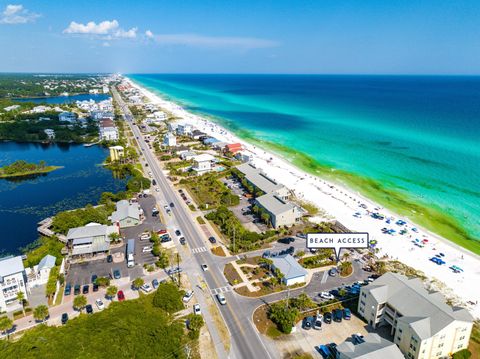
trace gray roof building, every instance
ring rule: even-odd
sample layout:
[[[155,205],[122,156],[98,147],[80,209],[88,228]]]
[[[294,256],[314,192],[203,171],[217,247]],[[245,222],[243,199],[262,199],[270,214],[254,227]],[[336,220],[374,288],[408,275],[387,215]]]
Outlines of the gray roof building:
[[[7,256],[9,257],[0,258],[0,284],[3,280],[2,277],[6,277],[16,273],[19,273],[24,271],[24,267],[23,262],[21,256]]]
[[[101,225],[96,223],[91,223],[85,226],[70,229],[67,235],[67,240],[71,246],[72,250],[72,255],[77,255],[92,254],[98,252],[104,252],[109,250],[110,246],[110,240],[109,235],[112,233],[118,233],[118,228],[114,226]]]
[[[267,177],[260,169],[256,168],[253,164],[249,163],[245,163],[235,167],[242,173],[243,173],[248,181],[263,192],[268,193],[279,191],[286,188],[282,185],[277,183],[273,180]]]
[[[294,210],[296,206],[292,203],[281,200],[279,197],[272,193],[269,193],[264,195],[257,198],[256,201],[264,208],[269,212],[275,215],[279,215],[288,211]]]
[[[288,286],[293,280],[300,279],[295,282],[304,282],[308,272],[298,263],[292,255],[289,254],[271,258],[274,267],[279,269],[284,276],[284,281]]]
[[[140,220],[140,209],[137,203],[130,204],[128,200],[121,200],[116,203],[116,211],[113,212],[110,218],[112,223],[121,221],[127,218],[132,218],[136,220]]]
[[[48,254],[42,258],[38,265],[38,269],[39,271],[46,268],[49,269],[55,267],[56,259],[56,257]]]
[[[369,333],[363,338],[364,342],[355,345],[351,342],[343,342],[336,347],[339,359],[386,359],[384,358],[393,359],[404,359],[404,356],[395,344],[387,340],[382,338],[377,333]]]

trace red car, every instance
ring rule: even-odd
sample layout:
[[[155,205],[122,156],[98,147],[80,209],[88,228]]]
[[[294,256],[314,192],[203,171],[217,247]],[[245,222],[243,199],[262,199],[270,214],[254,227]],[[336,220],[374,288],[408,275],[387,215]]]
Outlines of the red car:
[[[118,290],[117,296],[119,301],[121,301],[125,300],[125,298],[124,294],[122,290],[120,290],[119,292]]]

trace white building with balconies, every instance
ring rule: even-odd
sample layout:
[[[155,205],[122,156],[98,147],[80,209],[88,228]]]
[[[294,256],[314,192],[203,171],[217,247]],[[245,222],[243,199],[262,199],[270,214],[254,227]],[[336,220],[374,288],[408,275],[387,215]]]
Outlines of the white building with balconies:
[[[25,270],[21,256],[0,258],[0,312],[6,311],[8,312],[23,308],[18,299],[18,293],[23,291],[25,300],[29,296],[27,295],[26,276]]]

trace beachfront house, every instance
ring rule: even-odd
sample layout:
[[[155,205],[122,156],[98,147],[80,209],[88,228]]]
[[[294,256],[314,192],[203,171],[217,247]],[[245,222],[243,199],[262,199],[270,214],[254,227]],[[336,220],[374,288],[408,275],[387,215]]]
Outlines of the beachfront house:
[[[121,200],[116,203],[116,209],[109,218],[113,224],[119,225],[119,228],[125,228],[135,226],[141,223],[143,216],[143,211],[137,203],[130,203],[126,200]]]
[[[188,124],[178,124],[177,129],[176,127],[177,134],[183,136],[187,136],[191,134],[192,132],[192,126]]]
[[[124,148],[125,147],[117,145],[119,146],[113,146],[109,147],[110,159],[113,162],[118,161],[123,158],[124,158],[125,153],[124,152]]]
[[[118,131],[112,119],[102,119],[99,123],[100,138],[101,140],[112,141],[116,141],[120,138],[119,137]]]
[[[9,256],[0,259],[0,312],[8,312],[23,308],[22,306],[17,298],[18,293],[22,292],[26,300],[28,299],[27,288],[26,284],[27,280],[25,270],[21,256]]]
[[[43,285],[47,283],[49,278],[51,269],[55,267],[56,261],[56,257],[48,254],[42,258],[39,264],[26,270],[28,287],[31,288],[38,286]]]
[[[266,194],[273,193],[282,200],[287,200],[290,195],[290,191],[284,186],[278,183],[271,179],[264,173],[259,169],[255,167],[252,163],[246,163],[236,166],[237,170],[238,170],[242,173],[249,184],[257,188]]]
[[[44,129],[44,133],[46,134],[48,139],[51,140],[55,139],[55,131],[52,129]]]
[[[269,217],[270,223],[274,228],[278,228],[282,226],[290,226],[294,224],[302,218],[304,211],[298,206],[292,203],[282,199],[281,197],[272,192],[264,195],[257,198],[256,201],[257,206],[261,208],[261,210],[267,213]]]
[[[450,354],[467,348],[472,329],[474,319],[466,309],[447,305],[443,296],[438,292],[426,291],[420,278],[411,278],[395,273],[386,273],[367,286],[361,288],[358,308],[358,312],[368,323],[372,328],[387,327],[396,344],[405,357],[418,359],[437,358],[448,358]]]
[[[252,154],[249,152],[244,151],[240,151],[235,154],[235,158],[240,161],[244,163],[249,162],[253,160],[253,154]]]
[[[369,333],[363,337],[357,336],[356,337],[355,341],[345,341],[336,347],[337,353],[336,358],[339,359],[386,359],[384,358],[393,359],[404,359],[403,354],[395,344],[381,337],[375,333]]]
[[[307,273],[308,273],[295,259],[291,254],[287,254],[271,258],[273,264],[272,266],[273,270],[278,269],[283,275],[282,282],[288,286],[300,283],[306,283]]]
[[[212,170],[212,165],[215,161],[215,157],[209,154],[204,153],[193,157],[194,165],[193,163],[192,169],[199,175],[206,173]]]
[[[75,113],[71,112],[63,112],[58,115],[59,120],[63,122],[75,123],[77,118]]]
[[[206,136],[207,135],[203,132],[199,130],[195,129],[195,131],[194,129],[190,135],[193,139],[199,140]]]
[[[174,134],[170,132],[169,132],[164,136],[163,141],[163,145],[165,146],[172,147],[177,145],[176,138]]]
[[[231,144],[227,144],[225,148],[225,152],[234,155],[238,152],[242,150],[243,148],[242,144],[238,143],[235,143]]]
[[[103,225],[96,223],[91,223],[84,226],[70,229],[67,234],[67,243],[71,251],[71,256],[92,256],[101,253],[107,252],[110,248],[110,235],[113,233],[119,233],[119,226],[113,226]]]
[[[187,152],[182,152],[180,155],[180,157],[182,160],[189,161],[193,159],[193,158],[197,156],[197,153],[193,151],[185,151]]]

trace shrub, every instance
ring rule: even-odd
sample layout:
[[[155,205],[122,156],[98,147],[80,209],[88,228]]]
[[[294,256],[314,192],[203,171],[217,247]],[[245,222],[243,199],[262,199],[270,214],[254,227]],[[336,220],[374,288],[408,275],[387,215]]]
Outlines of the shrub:
[[[164,310],[169,313],[173,313],[183,309],[184,308],[182,300],[183,293],[172,283],[161,283],[158,287],[153,299],[153,305]]]

